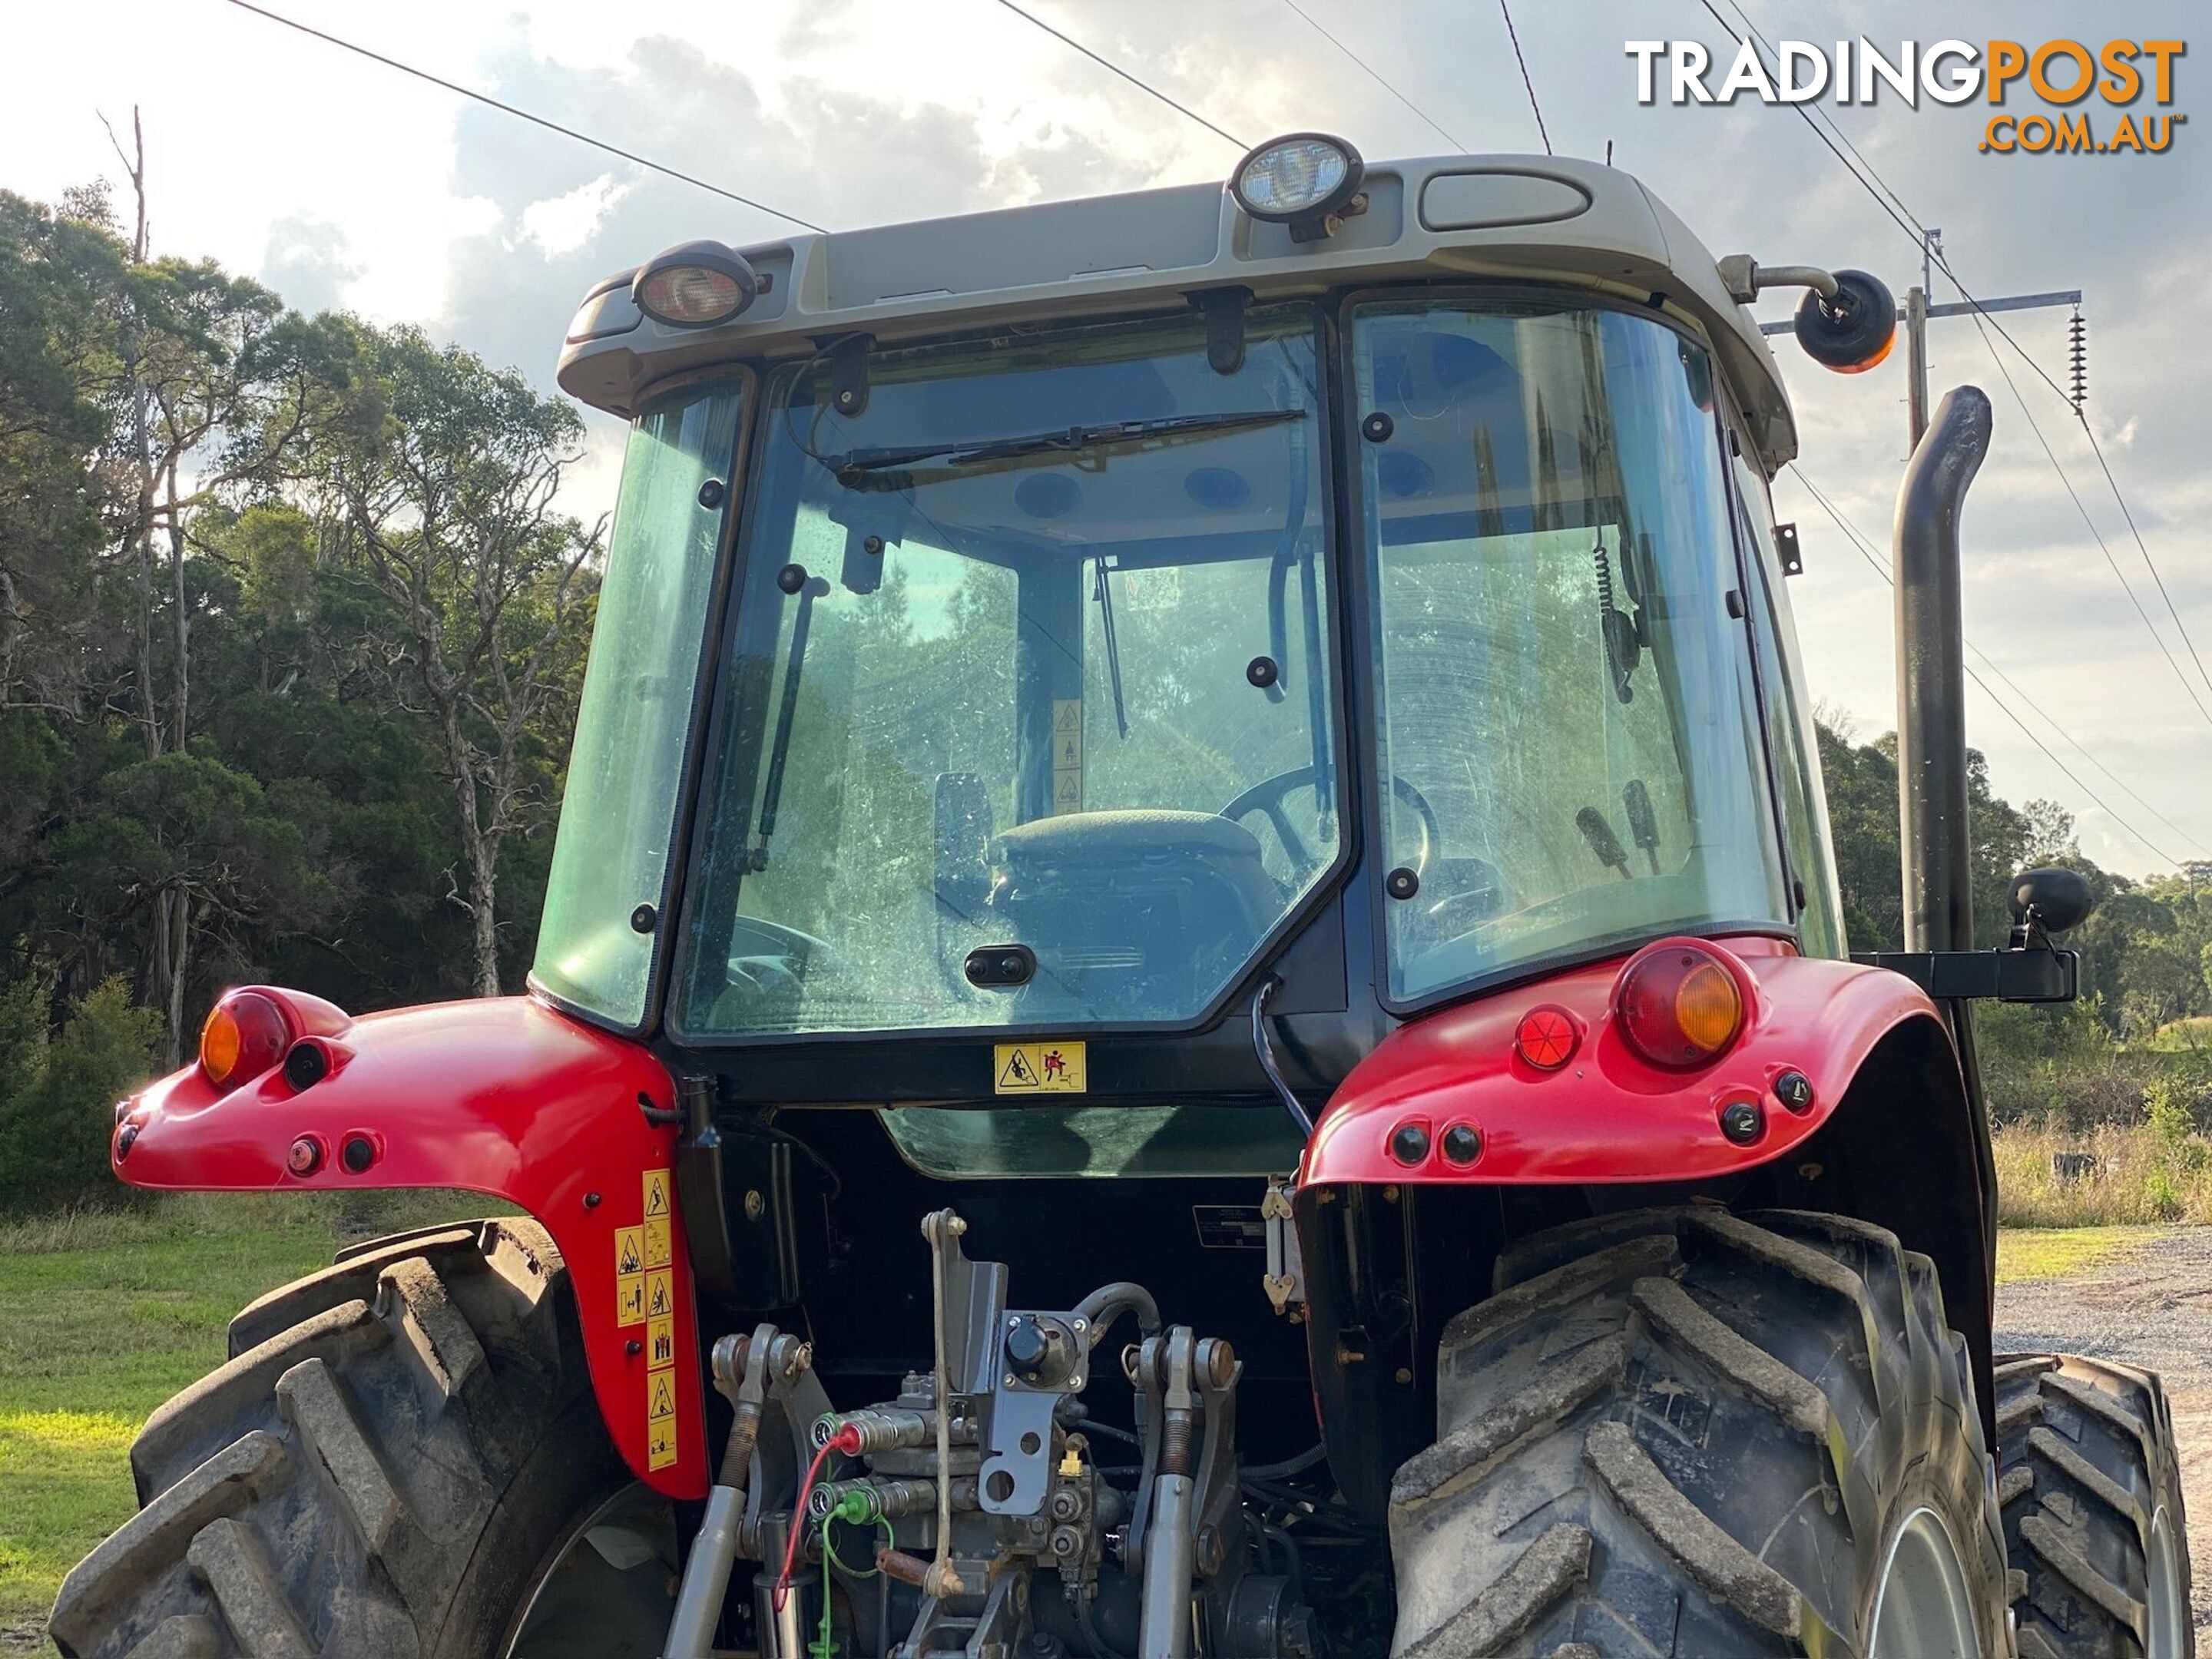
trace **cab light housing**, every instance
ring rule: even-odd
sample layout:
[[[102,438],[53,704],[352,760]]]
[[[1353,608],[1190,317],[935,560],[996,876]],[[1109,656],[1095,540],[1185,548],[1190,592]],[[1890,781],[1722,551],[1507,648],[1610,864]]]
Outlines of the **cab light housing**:
[[[631,298],[642,312],[665,325],[685,329],[709,328],[732,320],[751,304],[760,289],[759,280],[747,259],[722,244],[696,240],[668,249],[639,268],[632,280]]]
[[[1230,191],[1242,210],[1255,220],[1300,226],[1320,226],[1350,206],[1364,179],[1364,163],[1358,151],[1346,141],[1330,135],[1306,131],[1270,140],[1246,155],[1231,175]]]
[[[292,1036],[284,1013],[272,1000],[253,991],[234,992],[219,1000],[203,1026],[198,1061],[204,1079],[219,1092],[226,1092],[274,1067],[281,1060]]]
[[[1743,1030],[1747,1012],[1745,994],[1737,974],[1717,951],[1694,941],[1675,940],[1656,943],[1631,959],[1617,981],[1613,1000],[1615,1027],[1629,1049],[1647,1063],[1664,1070],[1692,1071],[1715,1061],[1732,1046]]]

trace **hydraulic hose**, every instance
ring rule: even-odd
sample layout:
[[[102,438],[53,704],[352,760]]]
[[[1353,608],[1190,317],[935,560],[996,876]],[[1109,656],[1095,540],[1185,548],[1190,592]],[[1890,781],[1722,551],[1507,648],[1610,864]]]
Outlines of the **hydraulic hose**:
[[[1100,1286],[1086,1296],[1073,1311],[1073,1316],[1088,1322],[1089,1346],[1096,1348],[1108,1328],[1126,1312],[1135,1314],[1142,1335],[1148,1337],[1157,1335],[1161,1328],[1161,1318],[1157,1302],[1150,1291],[1133,1282],[1118,1281]]]

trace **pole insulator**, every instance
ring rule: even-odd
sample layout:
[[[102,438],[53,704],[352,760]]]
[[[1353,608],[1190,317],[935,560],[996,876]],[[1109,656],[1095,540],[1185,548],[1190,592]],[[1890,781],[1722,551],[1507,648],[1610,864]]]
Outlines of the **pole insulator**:
[[[2081,415],[2087,398],[2087,356],[2086,321],[2077,307],[2070,318],[2069,326],[2069,358],[2071,380],[2070,397],[2077,416]]]

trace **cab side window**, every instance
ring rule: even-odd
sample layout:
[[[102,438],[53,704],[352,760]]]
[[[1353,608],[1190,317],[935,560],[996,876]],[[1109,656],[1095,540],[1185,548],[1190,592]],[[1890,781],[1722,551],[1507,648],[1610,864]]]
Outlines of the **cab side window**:
[[[1803,695],[1802,664],[1772,536],[1772,514],[1766,480],[1741,458],[1734,467],[1740,528],[1751,558],[1749,605],[1791,877],[1801,886],[1800,945],[1808,956],[1842,959],[1849,954],[1820,763],[1817,733]]]

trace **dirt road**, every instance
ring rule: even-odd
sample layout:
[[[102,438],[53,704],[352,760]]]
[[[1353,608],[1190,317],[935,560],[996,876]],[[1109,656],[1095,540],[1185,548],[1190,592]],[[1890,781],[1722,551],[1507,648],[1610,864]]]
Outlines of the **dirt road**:
[[[2071,1278],[2002,1285],[1997,1295],[1996,1346],[1998,1352],[2063,1350],[2160,1370],[2166,1382],[2181,1454],[2191,1537],[2194,1610],[2199,1631],[2212,1630],[2212,1229],[2195,1229],[2159,1238],[2121,1261],[2100,1265]]]

